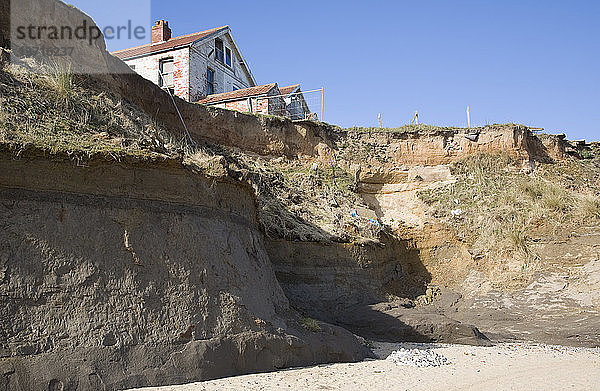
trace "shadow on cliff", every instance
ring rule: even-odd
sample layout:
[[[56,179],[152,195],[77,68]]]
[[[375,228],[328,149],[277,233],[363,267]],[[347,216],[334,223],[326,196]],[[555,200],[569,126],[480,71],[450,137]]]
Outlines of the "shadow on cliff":
[[[265,245],[277,278],[292,307],[305,316],[341,326],[367,338],[377,337],[365,331],[375,329],[377,324],[383,325],[392,332],[384,340],[425,342],[437,340],[395,317],[370,308],[376,304],[398,299],[413,307],[413,300],[425,294],[432,278],[422,261],[419,249],[408,239],[401,239],[383,230],[378,241],[347,242],[332,240],[302,240],[298,238],[273,236],[273,232],[265,232]],[[312,223],[295,215],[283,202],[277,202],[279,213],[295,216],[296,224],[302,225],[302,232],[311,231],[313,237],[332,237],[329,233]],[[347,317],[348,313],[363,314],[358,317]]]

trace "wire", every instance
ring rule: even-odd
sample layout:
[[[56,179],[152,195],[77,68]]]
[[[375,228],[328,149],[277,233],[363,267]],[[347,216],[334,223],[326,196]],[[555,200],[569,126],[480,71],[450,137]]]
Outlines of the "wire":
[[[180,119],[182,123],[187,135],[192,146],[196,146],[196,144],[191,135],[183,118],[174,98],[174,97],[169,88],[166,88],[167,91],[175,108]],[[167,84],[166,83],[163,76],[161,72],[159,72],[159,75],[161,79],[163,84]]]

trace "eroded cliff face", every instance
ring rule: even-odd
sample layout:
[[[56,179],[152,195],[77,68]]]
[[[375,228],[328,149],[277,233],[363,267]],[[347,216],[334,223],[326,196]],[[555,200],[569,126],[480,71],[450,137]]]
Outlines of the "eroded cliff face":
[[[411,240],[402,240],[389,236],[383,236],[379,242],[329,243],[307,242],[290,242],[282,240],[267,240],[266,246],[277,277],[292,305],[310,316],[334,323],[339,315],[357,306],[372,304],[388,300],[389,296],[415,298],[424,294],[431,277],[420,261],[418,250]]]
[[[477,153],[495,153],[502,152],[522,161],[545,161],[564,158],[565,141],[559,136],[544,135],[542,140],[532,133],[528,126],[508,124],[506,125],[492,125],[480,128],[467,129],[461,128],[438,128],[425,125],[378,131],[363,131],[350,129],[345,136],[336,140],[340,155],[345,161],[360,163],[366,166],[371,165],[380,169],[387,169],[404,165],[409,166],[433,166],[450,164]]]
[[[300,316],[290,308],[271,267],[256,220],[255,200],[250,187],[237,183],[206,178],[183,167],[179,161],[150,162],[128,161],[119,164],[95,159],[77,164],[65,157],[23,153],[19,158],[5,151],[0,156],[0,336],[0,386],[12,390],[43,389],[87,390],[181,383],[242,373],[337,360],[358,360],[369,354],[348,331],[323,324],[321,332],[311,333],[299,325]]]

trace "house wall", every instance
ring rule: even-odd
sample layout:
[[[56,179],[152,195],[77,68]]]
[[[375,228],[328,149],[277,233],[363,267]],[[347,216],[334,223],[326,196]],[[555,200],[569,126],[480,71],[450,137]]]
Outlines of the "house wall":
[[[252,98],[252,113],[275,115],[283,116],[285,113],[285,103],[281,97],[277,98],[268,98],[281,95],[278,88],[274,88],[266,94],[266,97],[260,97]]]
[[[208,66],[215,71],[215,93],[232,92],[234,88],[241,89],[251,87],[254,85],[243,69],[239,64],[239,53],[236,53],[230,34],[226,33],[203,42],[199,42],[192,46],[190,57],[190,101],[196,101],[206,95],[206,74]],[[223,39],[224,47],[232,50],[232,66],[230,67],[222,63],[216,59],[215,44],[215,38]]]
[[[304,109],[301,98],[297,95],[293,95],[289,98],[291,103],[287,105],[287,109],[291,119],[294,120],[305,119],[305,114]]]
[[[151,81],[159,86],[159,66],[160,60],[173,57],[174,63],[174,72],[173,76],[174,82],[174,91],[176,95],[183,99],[190,100],[190,48],[182,48],[165,52],[124,61],[129,66],[135,66],[135,71],[146,79]]]
[[[246,98],[239,100],[235,101],[222,103],[214,105],[214,107],[216,107],[243,112],[249,112],[251,111],[249,107],[249,102],[247,98]]]
[[[234,88],[241,89],[255,86],[239,63],[240,55],[236,50],[232,39],[228,32],[188,47],[128,60],[124,61],[129,65],[135,66],[135,71],[143,77],[159,85],[159,61],[164,58],[173,57],[175,70],[174,74],[175,94],[183,99],[194,102],[206,95],[206,75],[208,66],[215,71],[215,93],[232,92]],[[227,66],[216,59],[215,42],[216,37],[222,39],[224,44],[224,48],[229,48],[232,52],[232,67]]]
[[[269,93],[261,96],[249,98],[243,98],[238,100],[214,104],[210,106],[243,112],[249,112],[261,114],[277,115],[282,116],[285,112],[285,105],[282,98],[269,98],[280,95],[279,88],[273,88]],[[251,99],[251,108],[249,103]]]

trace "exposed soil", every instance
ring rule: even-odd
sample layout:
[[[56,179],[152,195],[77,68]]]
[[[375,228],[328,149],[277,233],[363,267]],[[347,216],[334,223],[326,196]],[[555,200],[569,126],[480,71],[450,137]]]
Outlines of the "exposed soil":
[[[65,389],[97,389],[100,385],[109,389],[177,383],[321,362],[359,360],[371,354],[349,331],[320,322],[317,329],[309,330],[302,326],[302,317],[291,309],[270,265],[256,218],[255,200],[251,188],[240,183],[206,178],[174,162],[131,162],[119,164],[95,159],[78,166],[66,156],[48,157],[25,154],[18,158],[6,153],[0,155],[0,312],[0,363],[0,387],[11,390],[42,389],[55,382]]]

